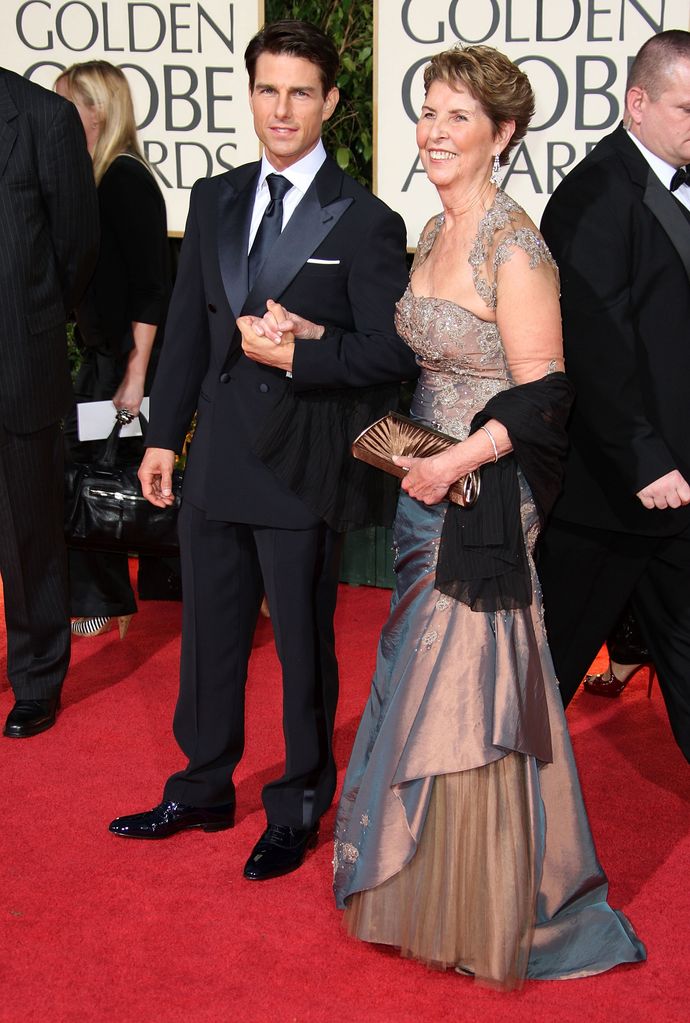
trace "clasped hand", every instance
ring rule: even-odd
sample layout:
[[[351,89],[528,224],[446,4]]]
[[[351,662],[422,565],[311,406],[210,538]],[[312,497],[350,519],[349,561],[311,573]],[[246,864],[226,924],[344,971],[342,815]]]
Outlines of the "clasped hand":
[[[640,490],[636,495],[646,509],[656,509],[676,508],[690,504],[690,487],[685,479],[678,470],[673,470]]]
[[[269,299],[267,303],[267,311],[262,318],[249,315],[238,318],[237,324],[242,336],[242,349],[245,355],[254,361],[288,371],[292,370],[295,337],[308,340],[319,340],[323,334],[324,327],[286,310],[282,305]]]

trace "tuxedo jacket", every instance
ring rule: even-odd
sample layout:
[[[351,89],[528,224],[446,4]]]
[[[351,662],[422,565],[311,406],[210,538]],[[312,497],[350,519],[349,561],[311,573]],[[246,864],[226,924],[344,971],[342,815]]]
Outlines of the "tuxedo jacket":
[[[36,431],[58,421],[71,405],[71,389],[64,322],[88,282],[98,251],[98,210],[92,163],[88,154],[81,122],[73,104],[5,69],[0,69],[0,363],[0,423],[19,433]]]
[[[339,411],[350,407],[352,394],[362,395],[374,418],[386,411],[372,400],[372,385],[377,385],[386,407],[392,396],[382,385],[417,375],[415,358],[394,331],[394,306],[406,285],[405,233],[402,219],[347,175],[328,157],[271,251],[252,288],[248,289],[247,255],[249,230],[260,163],[253,163],[196,183],[193,189],[176,282],[168,315],[166,335],[152,395],[148,445],[180,451],[195,409],[198,418],[185,473],[184,497],[214,519],[288,528],[308,528],[320,521],[317,509],[310,507],[255,454],[258,439],[291,401],[299,405],[301,428],[288,442],[297,448],[309,443],[310,423],[327,406],[325,429],[333,443],[328,473],[336,477],[350,459],[349,441],[337,427]],[[283,371],[254,362],[243,355],[235,319],[242,314],[264,315],[268,298],[327,329],[319,341],[296,340],[291,380]]]
[[[690,214],[653,173],[642,154],[622,126],[605,138],[560,184],[546,207],[541,230],[560,268],[566,371],[576,390],[563,492],[554,510],[555,517],[583,525],[619,531],[661,536],[679,533],[690,524],[690,509],[646,510],[635,495],[643,487],[675,468],[690,482]]]

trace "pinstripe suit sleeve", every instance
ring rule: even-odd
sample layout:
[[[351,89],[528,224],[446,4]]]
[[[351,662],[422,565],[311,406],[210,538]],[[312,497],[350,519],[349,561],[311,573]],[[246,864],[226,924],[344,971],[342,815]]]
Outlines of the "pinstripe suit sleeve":
[[[44,138],[39,141],[38,170],[52,236],[65,307],[68,313],[73,309],[88,283],[97,255],[99,239],[97,194],[93,174],[93,165],[87,150],[82,126],[75,107],[66,102],[60,104]]]

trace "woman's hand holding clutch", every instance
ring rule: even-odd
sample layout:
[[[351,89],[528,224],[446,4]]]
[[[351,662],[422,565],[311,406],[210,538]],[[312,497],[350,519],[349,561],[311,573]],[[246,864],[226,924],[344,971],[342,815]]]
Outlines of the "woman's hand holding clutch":
[[[354,457],[403,480],[403,487],[412,497],[426,504],[435,504],[447,497],[451,502],[467,507],[473,505],[479,496],[481,481],[477,468],[484,460],[475,451],[476,444],[473,438],[462,443],[452,436],[395,412],[390,412],[359,433],[352,445],[352,453]]]
[[[460,443],[439,454],[427,457],[393,456],[393,462],[407,470],[401,484],[402,488],[413,498],[427,505],[433,505],[445,499],[451,486],[461,477],[477,466],[472,465],[461,471],[452,463],[457,462],[457,448],[462,447]]]
[[[400,486],[412,497],[426,504],[434,504],[445,498],[451,486],[461,479],[469,480],[484,463],[497,461],[499,457],[513,449],[506,429],[500,422],[493,420],[463,441],[454,443],[441,452],[425,457],[394,456],[393,461],[400,467],[409,467]],[[465,503],[472,504],[478,495],[478,488],[475,496]]]

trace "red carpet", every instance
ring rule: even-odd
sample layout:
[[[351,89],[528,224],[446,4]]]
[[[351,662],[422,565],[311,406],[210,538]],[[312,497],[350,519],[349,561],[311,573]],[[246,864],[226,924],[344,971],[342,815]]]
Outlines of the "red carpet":
[[[524,1023],[607,1021],[679,1023],[688,1019],[688,949],[690,933],[690,771],[672,741],[659,692],[645,699],[646,677],[636,679],[618,702],[579,694],[568,716],[599,853],[611,879],[611,903],[627,912],[648,947],[649,962],[585,980],[529,983],[520,992],[499,995],[454,974],[443,974],[351,940],[342,933],[330,893],[332,810],[324,821],[319,848],[297,874],[254,886],[241,878],[243,863],[264,825],[260,801],[261,784],[275,774],[280,758],[280,694],[270,623],[259,622],[248,688],[248,750],[238,775],[238,826],[219,834],[186,833],[156,844],[117,840],[105,830],[111,817],[155,805],[166,775],[181,764],[170,730],[176,685],[180,608],[174,604],[143,603],[124,643],[116,635],[76,641],[60,719],[55,729],[26,741],[0,739],[4,801],[0,858],[1,890],[0,1020],[13,1023],[153,1020],[168,1023],[435,1023],[440,1020]],[[337,732],[337,760],[344,767],[370,680],[378,630],[390,601],[388,591],[342,587],[337,622],[343,685]],[[0,697],[2,721],[12,704],[6,685]],[[5,678],[4,649],[0,648],[0,675]]]

